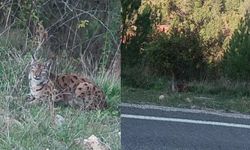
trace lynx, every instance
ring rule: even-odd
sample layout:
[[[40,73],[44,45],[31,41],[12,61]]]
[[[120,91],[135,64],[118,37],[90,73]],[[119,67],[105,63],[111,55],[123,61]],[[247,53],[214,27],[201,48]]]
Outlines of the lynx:
[[[105,95],[101,88],[86,78],[80,76],[76,74],[69,74],[57,75],[50,73],[51,61],[45,62],[40,62],[33,58],[31,64],[29,75],[29,82],[30,94],[29,99],[30,103],[35,103],[51,99],[55,103],[61,103],[72,106],[77,106],[82,109],[86,109],[90,110],[95,109],[103,109],[107,107],[107,103],[105,99]]]

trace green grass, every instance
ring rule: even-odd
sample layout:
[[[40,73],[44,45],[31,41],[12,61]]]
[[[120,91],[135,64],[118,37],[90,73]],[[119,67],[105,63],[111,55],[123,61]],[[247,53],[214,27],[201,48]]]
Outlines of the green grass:
[[[186,108],[205,109],[212,109],[221,110],[229,112],[233,112],[250,113],[250,87],[249,83],[241,82],[231,82],[224,80],[213,81],[209,82],[189,82],[189,88],[187,92],[171,92],[169,88],[164,88],[160,89],[158,88],[146,89],[138,88],[134,88],[127,86],[122,87],[122,102],[134,103],[147,104],[151,104],[165,106]],[[159,99],[159,95],[164,95],[164,99]]]
[[[28,93],[27,69],[31,56],[27,55],[21,57],[21,55],[10,55],[13,54],[18,54],[18,51],[13,50],[9,51],[0,47],[1,55],[0,56],[1,60],[0,65],[0,149],[33,149],[55,149],[59,150],[72,149],[82,149],[82,147],[74,142],[77,139],[85,139],[92,135],[94,135],[102,140],[106,144],[110,146],[112,150],[116,150],[121,149],[120,124],[120,120],[118,106],[120,102],[120,84],[119,79],[114,78],[112,75],[97,75],[92,79],[103,89],[106,94],[109,107],[108,109],[102,111],[98,110],[94,111],[82,111],[69,107],[55,107],[55,114],[62,116],[66,121],[61,126],[57,125],[53,125],[51,115],[49,109],[48,104],[36,105],[27,107],[25,104],[25,98]],[[5,57],[1,58],[2,56],[9,56]],[[71,70],[73,73],[75,70]]]
[[[107,110],[101,111],[93,111],[87,112],[76,110],[72,108],[66,107],[61,108],[59,107],[56,108],[56,113],[64,117],[65,121],[61,126],[53,126],[51,117],[48,109],[48,105],[33,106],[29,108],[25,108],[23,103],[16,102],[22,100],[18,98],[8,99],[2,98],[6,101],[5,103],[8,107],[1,108],[2,112],[1,113],[0,121],[2,125],[0,129],[0,149],[45,149],[70,149],[68,148],[77,149],[82,149],[73,141],[79,138],[83,139],[87,138],[93,134],[99,138],[113,149],[120,149],[120,121],[119,114],[114,111]],[[5,118],[7,117],[10,118],[9,121]],[[17,123],[12,123],[12,121],[19,122]]]
[[[120,140],[119,117],[111,114],[109,111],[101,111],[83,112],[70,108],[56,108],[56,114],[59,114],[65,118],[65,122],[60,126],[53,126],[51,123],[51,119],[49,111],[47,105],[37,106],[30,108],[25,108],[20,105],[15,105],[14,109],[5,110],[2,115],[7,116],[18,122],[17,124],[13,123],[9,123],[3,119],[0,122],[4,124],[1,126],[0,139],[0,149],[56,149],[80,149],[82,148],[73,141],[79,138],[83,139],[87,138],[93,134],[101,139],[113,149],[120,149]]]

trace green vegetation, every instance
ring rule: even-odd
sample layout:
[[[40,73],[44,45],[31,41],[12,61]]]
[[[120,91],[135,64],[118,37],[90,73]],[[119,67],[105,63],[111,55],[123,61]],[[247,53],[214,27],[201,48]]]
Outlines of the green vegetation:
[[[180,78],[191,79],[198,78],[204,71],[204,57],[202,54],[199,38],[194,34],[193,34],[188,30],[183,33],[180,33],[176,31],[171,34],[173,35],[168,36],[164,34],[158,35],[154,39],[154,40],[148,43],[145,48],[146,54],[146,58],[151,69],[156,67],[155,72],[160,75],[174,75],[174,77],[180,79]]]
[[[78,149],[83,149],[73,141],[79,138],[85,139],[93,134],[101,139],[113,149],[120,149],[120,121],[118,107],[120,96],[120,84],[118,79],[112,76],[106,74],[102,76],[100,75],[93,79],[100,85],[107,95],[109,107],[107,110],[86,112],[77,110],[69,107],[55,107],[55,114],[63,117],[65,121],[60,127],[53,126],[50,112],[48,104],[33,106],[27,106],[25,105],[28,92],[27,69],[31,56],[27,54],[24,58],[16,57],[15,58],[7,57],[1,61],[0,66],[1,70],[0,83],[0,105],[1,103],[0,112],[0,121],[2,125],[0,133],[0,149],[11,149],[16,148],[29,149],[65,149],[69,148]],[[66,72],[74,72],[74,69],[71,64],[69,68],[64,68]],[[3,54],[8,55],[11,53],[0,53]]]
[[[122,92],[123,90],[122,101],[139,101],[155,103],[161,105],[187,107],[192,106],[199,108],[211,108],[229,110],[234,110],[244,112],[249,112],[249,109],[245,106],[249,106],[250,97],[247,91],[249,88],[248,83],[250,75],[249,68],[250,37],[249,30],[249,18],[250,2],[243,0],[221,0],[217,1],[213,0],[184,0],[161,0],[157,1],[153,0],[137,1],[125,0],[122,4],[122,9],[130,13],[122,13],[122,19],[124,24],[123,31],[123,44],[121,45],[122,57]],[[178,92],[177,83],[184,83],[183,85],[187,86],[187,91]],[[169,101],[159,102],[158,97],[164,93],[168,95]],[[212,97],[213,100],[196,99],[191,97],[200,97],[200,95],[206,97]],[[230,86],[235,84],[238,87],[229,87],[223,83],[230,82]],[[186,102],[184,97],[189,97],[190,102]],[[211,90],[199,93],[207,88]],[[224,85],[220,89],[218,85]]]
[[[220,110],[228,112],[233,112],[250,113],[250,94],[249,87],[250,89],[250,84],[246,82],[232,82],[221,79],[223,80],[219,80],[210,82],[206,81],[202,82],[200,81],[193,81],[189,83],[189,88],[184,92],[172,92],[170,86],[170,82],[162,80],[165,83],[161,85],[157,84],[151,86],[153,87],[147,89],[143,88],[133,88],[128,86],[122,87],[122,102],[130,103],[143,104],[150,104],[164,106],[168,106],[185,108],[200,109],[204,109],[208,110],[209,109]],[[163,99],[159,98],[161,95],[165,95]]]
[[[225,54],[224,65],[223,63],[225,73],[230,77],[235,79],[242,80],[249,80],[250,78],[250,65],[249,67],[250,59],[250,15],[246,15],[244,19],[241,20],[240,24],[239,29],[234,32],[234,36],[231,40],[227,53]]]
[[[118,44],[119,35],[117,33],[120,26],[120,3],[114,1],[110,2],[106,1],[84,1],[78,0],[70,2],[38,0],[39,1],[26,0],[24,1],[8,0],[0,3],[0,107],[0,149],[83,149],[83,140],[93,135],[99,138],[112,149],[121,149],[120,138],[120,122],[118,106],[120,102],[120,92],[121,94],[119,71],[119,56],[120,54]],[[49,59],[53,59],[52,73],[75,73],[80,74],[89,78],[98,84],[104,91],[107,96],[108,105],[108,109],[104,110],[88,111],[81,111],[74,108],[62,106],[58,106],[54,109],[56,118],[55,125],[51,111],[46,103],[40,105],[26,106],[26,97],[29,92],[28,79],[28,72],[32,54],[45,61]],[[58,118],[62,118],[62,123],[57,123]]]

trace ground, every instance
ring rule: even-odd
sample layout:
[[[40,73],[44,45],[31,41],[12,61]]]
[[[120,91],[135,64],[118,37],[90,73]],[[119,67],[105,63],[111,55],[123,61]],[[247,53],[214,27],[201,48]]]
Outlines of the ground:
[[[224,110],[222,111],[233,112],[250,113],[250,98],[249,83],[225,83],[221,81],[217,81],[215,82],[211,81],[211,83],[207,83],[195,82],[189,83],[189,89],[185,92],[172,92],[167,88],[150,88],[146,89],[140,88],[134,88],[127,86],[122,87],[122,102],[133,103],[151,104],[163,106],[179,107],[184,108],[209,109]],[[163,99],[161,95],[165,95]]]

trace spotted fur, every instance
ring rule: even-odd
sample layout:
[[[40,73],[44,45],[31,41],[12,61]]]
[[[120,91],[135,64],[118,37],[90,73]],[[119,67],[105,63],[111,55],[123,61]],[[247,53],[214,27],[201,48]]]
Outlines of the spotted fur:
[[[31,64],[29,75],[29,79],[30,95],[29,99],[31,103],[39,101],[44,101],[50,99],[56,103],[61,103],[68,104],[72,106],[78,106],[83,109],[102,109],[106,107],[107,103],[105,99],[105,95],[101,88],[86,78],[80,76],[76,74],[71,74],[55,75],[50,72],[50,62],[43,63],[33,60]]]

